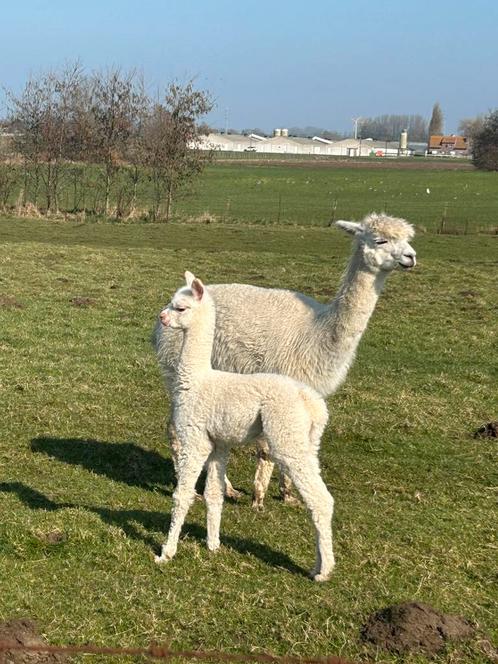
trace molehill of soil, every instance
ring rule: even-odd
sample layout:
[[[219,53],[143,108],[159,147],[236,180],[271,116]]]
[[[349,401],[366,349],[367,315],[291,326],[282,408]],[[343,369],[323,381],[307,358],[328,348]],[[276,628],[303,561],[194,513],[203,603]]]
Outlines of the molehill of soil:
[[[361,630],[362,640],[383,649],[400,654],[410,652],[422,652],[428,655],[436,654],[445,647],[446,642],[466,639],[471,637],[475,634],[475,630],[469,622],[463,618],[441,613],[430,606],[419,602],[406,602],[400,604],[387,607],[377,612],[371,616]]]
[[[25,646],[33,646],[46,645],[45,641],[40,636],[34,623],[30,620],[23,619],[19,620],[11,620],[6,622],[0,623],[0,642],[5,642],[17,644]],[[62,664],[68,662],[68,658],[60,653],[45,653],[33,651],[11,650],[0,651],[0,664]]]
[[[474,438],[487,437],[498,438],[498,421],[494,421],[485,424],[478,429],[474,434]]]
[[[73,306],[78,307],[85,308],[91,306],[95,303],[93,299],[88,297],[77,296],[72,298],[71,299],[70,301]]]

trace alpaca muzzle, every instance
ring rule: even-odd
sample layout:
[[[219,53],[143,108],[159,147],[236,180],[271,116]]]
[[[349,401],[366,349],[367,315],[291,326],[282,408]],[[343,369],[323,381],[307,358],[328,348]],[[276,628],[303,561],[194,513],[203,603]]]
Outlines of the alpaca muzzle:
[[[163,326],[167,327],[171,324],[171,319],[168,311],[165,309],[160,313],[159,317]]]
[[[409,269],[415,267],[416,263],[416,255],[414,254],[403,254],[403,255],[399,261],[400,266],[405,269]]]

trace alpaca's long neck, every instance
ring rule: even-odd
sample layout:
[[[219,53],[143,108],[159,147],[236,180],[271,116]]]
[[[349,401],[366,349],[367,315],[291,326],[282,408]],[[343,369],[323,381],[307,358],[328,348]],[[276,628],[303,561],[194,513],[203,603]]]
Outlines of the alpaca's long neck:
[[[179,362],[175,388],[180,391],[190,389],[212,368],[211,359],[215,325],[215,314],[214,303],[207,300],[208,295],[205,295],[206,300],[197,311],[191,326],[183,331],[183,340]]]
[[[321,323],[326,326],[327,332],[324,336],[325,340],[331,347],[334,356],[340,356],[345,364],[354,356],[356,348],[375,308],[379,296],[382,291],[387,273],[381,270],[375,271],[365,264],[361,250],[358,246],[352,256],[336,296],[323,312],[321,318]]]

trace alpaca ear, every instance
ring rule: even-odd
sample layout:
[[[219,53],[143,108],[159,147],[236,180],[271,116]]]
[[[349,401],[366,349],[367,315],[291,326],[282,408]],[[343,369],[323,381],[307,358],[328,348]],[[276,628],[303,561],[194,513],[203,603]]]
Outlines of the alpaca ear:
[[[188,287],[191,287],[193,280],[194,282],[195,276],[195,275],[189,271],[185,271],[184,275],[186,283]]]
[[[341,220],[335,222],[336,227],[340,228],[350,234],[354,235],[359,233],[364,230],[362,225],[360,223],[356,222]]]
[[[190,288],[191,288],[195,299],[199,301],[202,299],[204,292],[204,286],[201,280],[197,278],[194,277],[194,278],[191,284],[190,283]]]

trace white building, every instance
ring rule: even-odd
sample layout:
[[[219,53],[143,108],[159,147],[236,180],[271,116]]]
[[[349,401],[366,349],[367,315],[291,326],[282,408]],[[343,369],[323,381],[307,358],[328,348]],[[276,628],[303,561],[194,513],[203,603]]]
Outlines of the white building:
[[[345,156],[354,157],[361,156],[394,157],[400,155],[399,142],[375,141],[371,139],[346,139],[338,141],[333,141],[319,137],[303,138],[288,136],[286,129],[277,129],[272,137],[265,137],[255,134],[246,135],[236,134],[211,134],[201,137],[200,148],[223,152],[227,151],[238,152],[253,152],[265,154],[287,154],[325,156]]]

